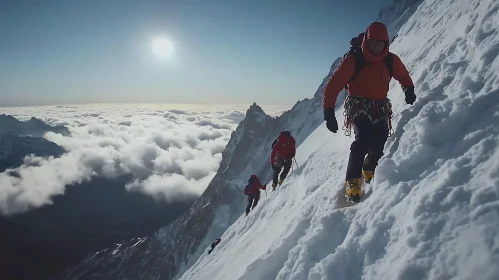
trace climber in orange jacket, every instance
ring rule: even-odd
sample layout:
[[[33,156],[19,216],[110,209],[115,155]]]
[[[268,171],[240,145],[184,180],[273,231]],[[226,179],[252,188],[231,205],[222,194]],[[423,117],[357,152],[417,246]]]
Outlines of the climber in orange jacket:
[[[361,174],[368,184],[374,177],[374,172],[379,160],[383,155],[384,146],[391,131],[391,119],[392,115],[391,104],[387,96],[390,81],[393,76],[399,82],[405,94],[405,100],[407,104],[413,104],[416,98],[413,82],[405,66],[397,55],[389,52],[389,38],[386,26],[380,22],[371,23],[363,35],[361,43],[358,47],[352,45],[353,51],[340,64],[330,78],[325,87],[323,99],[324,118],[328,129],[335,134],[338,128],[334,110],[339,92],[347,85],[348,95],[344,103],[345,109],[345,127],[348,136],[352,127],[354,127],[355,139],[350,148],[350,153],[346,175],[346,195],[358,201],[362,195],[361,188],[362,183]]]

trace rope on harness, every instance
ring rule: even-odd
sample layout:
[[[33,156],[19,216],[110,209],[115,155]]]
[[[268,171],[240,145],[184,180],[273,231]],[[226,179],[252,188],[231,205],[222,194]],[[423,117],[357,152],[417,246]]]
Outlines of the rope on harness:
[[[344,102],[344,125],[342,129],[346,130],[345,131],[345,135],[350,137],[354,118],[358,115],[362,114],[366,114],[370,119],[374,123],[380,121],[386,121],[388,125],[388,136],[390,137],[393,132],[391,120],[393,115],[391,101],[387,98],[379,100],[372,100],[361,97],[356,96],[348,95]]]

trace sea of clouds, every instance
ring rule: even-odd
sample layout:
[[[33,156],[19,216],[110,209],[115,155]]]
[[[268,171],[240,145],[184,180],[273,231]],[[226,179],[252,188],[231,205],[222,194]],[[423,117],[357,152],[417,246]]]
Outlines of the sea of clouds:
[[[27,157],[22,167],[0,173],[0,208],[5,215],[24,211],[52,203],[51,199],[53,195],[64,193],[66,187],[72,184],[90,180],[95,176],[104,176],[112,179],[122,175],[130,175],[132,179],[123,187],[131,191],[138,191],[152,196],[156,199],[170,202],[201,195],[206,188],[218,169],[224,149],[237,125],[243,120],[249,105],[199,105],[97,104],[89,105],[0,108],[1,112],[23,120],[35,117],[51,125],[65,125],[71,133],[66,136],[51,132],[45,133],[44,138],[65,148],[68,152],[58,158]],[[290,107],[284,106],[261,106],[270,116],[278,116]]]

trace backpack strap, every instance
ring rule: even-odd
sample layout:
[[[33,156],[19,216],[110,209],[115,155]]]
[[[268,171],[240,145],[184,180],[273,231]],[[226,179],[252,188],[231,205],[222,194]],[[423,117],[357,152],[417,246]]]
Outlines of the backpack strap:
[[[386,66],[387,67],[390,78],[390,80],[393,76],[393,54],[390,52],[389,52],[384,59]]]
[[[349,83],[352,83],[357,77],[365,64],[365,60],[363,55],[361,51],[357,52],[356,51],[353,55],[355,60],[355,64],[354,73],[351,78],[350,77]]]

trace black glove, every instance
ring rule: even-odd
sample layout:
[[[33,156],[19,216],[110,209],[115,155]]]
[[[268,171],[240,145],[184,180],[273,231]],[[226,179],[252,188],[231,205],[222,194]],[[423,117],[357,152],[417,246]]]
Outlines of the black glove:
[[[416,96],[414,92],[414,87],[409,87],[404,89],[405,96],[405,100],[407,104],[413,105],[416,99]]]
[[[338,129],[338,125],[337,121],[335,117],[334,109],[332,108],[328,108],[324,109],[324,120],[326,121],[326,125],[329,130],[334,133],[336,133]]]

